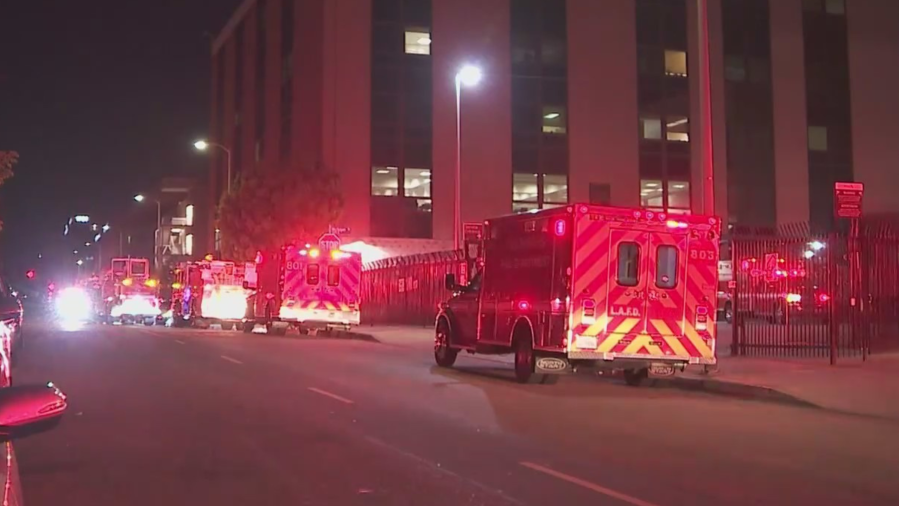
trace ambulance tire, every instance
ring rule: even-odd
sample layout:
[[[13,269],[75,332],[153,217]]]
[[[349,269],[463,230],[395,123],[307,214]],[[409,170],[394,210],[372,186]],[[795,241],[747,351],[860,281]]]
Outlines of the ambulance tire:
[[[649,370],[648,368],[643,368],[639,369],[625,369],[624,374],[625,381],[628,386],[636,387],[640,385],[648,376]]]
[[[247,321],[242,323],[242,331],[247,334],[252,334],[255,326],[255,322],[253,321]]]
[[[224,331],[230,331],[234,329],[234,322],[228,321],[222,321],[220,325],[221,325],[221,329]]]
[[[519,334],[516,338],[514,346],[514,362],[516,381],[523,384],[553,384],[559,379],[551,375],[541,374],[536,374],[535,369],[536,357],[534,353],[531,336],[529,332]]]
[[[435,344],[434,355],[437,365],[444,368],[449,368],[453,366],[457,358],[459,350],[450,347],[451,341],[451,332],[448,323],[442,318],[438,323],[435,332]]]

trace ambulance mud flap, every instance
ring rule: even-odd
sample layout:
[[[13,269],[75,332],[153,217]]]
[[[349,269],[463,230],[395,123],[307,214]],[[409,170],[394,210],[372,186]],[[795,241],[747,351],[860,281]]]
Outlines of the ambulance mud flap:
[[[573,371],[571,365],[567,359],[556,357],[537,357],[535,365],[535,372],[539,374],[569,374]]]

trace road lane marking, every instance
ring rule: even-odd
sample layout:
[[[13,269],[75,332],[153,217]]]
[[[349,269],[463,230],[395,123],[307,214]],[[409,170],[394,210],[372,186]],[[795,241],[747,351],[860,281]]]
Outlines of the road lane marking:
[[[181,340],[175,339],[175,342],[182,345],[186,344],[186,342]]]
[[[220,355],[220,357],[224,360],[237,364],[243,364],[243,362],[241,361],[225,355]]]
[[[601,486],[585,480],[530,462],[523,461],[518,464],[533,470],[534,470],[593,491],[619,500],[635,506],[657,506],[656,504],[639,499]]]
[[[331,398],[347,404],[354,404],[354,401],[338,395],[313,387],[308,387],[308,390]]]

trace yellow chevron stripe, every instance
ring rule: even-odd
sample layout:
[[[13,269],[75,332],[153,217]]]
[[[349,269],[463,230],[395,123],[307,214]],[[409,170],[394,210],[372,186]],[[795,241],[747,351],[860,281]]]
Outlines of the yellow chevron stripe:
[[[657,356],[663,355],[663,353],[657,345],[652,344],[652,338],[647,335],[643,334],[636,337],[625,349],[621,354],[637,354],[645,346],[649,351],[650,355]]]
[[[693,327],[688,322],[685,326],[684,333],[698,351],[703,358],[712,358],[712,351],[705,343]]]
[[[597,351],[602,352],[608,352],[629,332],[642,320],[639,318],[627,318],[615,329],[609,333],[608,337],[601,343]]]

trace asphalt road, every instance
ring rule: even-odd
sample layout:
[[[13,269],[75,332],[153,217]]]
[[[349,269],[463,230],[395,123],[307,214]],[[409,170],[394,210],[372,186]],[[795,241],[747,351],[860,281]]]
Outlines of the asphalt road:
[[[69,394],[70,410],[59,429],[15,443],[27,506],[248,505],[598,505],[631,506],[728,505],[899,505],[899,425],[892,422],[665,388],[631,388],[617,382],[565,377],[558,385],[516,385],[506,364],[461,357],[455,371],[435,368],[426,346],[397,346],[357,341],[156,328],[98,326],[68,333],[45,326],[33,328],[13,374],[16,384],[53,380]]]

